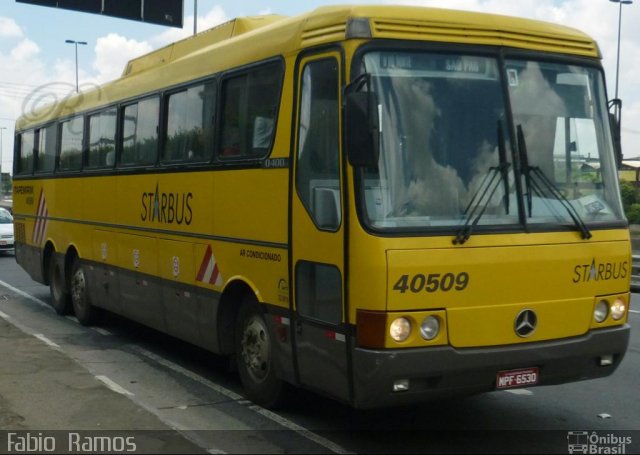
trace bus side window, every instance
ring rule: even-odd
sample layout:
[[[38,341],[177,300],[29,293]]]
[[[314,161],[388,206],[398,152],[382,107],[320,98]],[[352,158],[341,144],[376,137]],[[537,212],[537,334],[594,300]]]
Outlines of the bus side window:
[[[199,84],[181,91],[173,93],[168,96],[166,115],[166,128],[164,146],[162,158],[163,163],[176,162],[201,162],[210,160],[211,156],[215,108],[215,92],[216,86],[212,81],[205,84]]]
[[[116,108],[110,108],[89,117],[89,146],[87,167],[92,168],[97,168],[112,167],[114,163],[115,153],[116,127],[116,121],[117,113]]]
[[[266,156],[269,152],[272,146],[275,129],[275,121],[282,77],[282,68],[280,63],[270,63],[259,68],[251,69],[245,73],[234,75],[223,80],[221,92],[221,117],[220,121],[221,129],[218,155],[222,160],[243,158],[248,159],[254,159]]]
[[[338,65],[335,59],[325,59],[309,63],[305,68],[302,77],[302,85],[298,140],[298,161],[296,177],[297,190],[303,203],[317,226],[321,229],[334,230],[338,228],[341,222],[339,143]]]
[[[142,100],[137,103],[125,107],[123,111],[123,128],[121,165],[146,165],[155,164],[157,160],[158,144],[159,114],[159,97],[153,97]]]
[[[46,127],[39,129],[37,133],[37,139],[38,143],[37,148],[37,154],[35,171],[39,173],[48,172],[53,172],[55,167],[56,150],[58,127],[55,123]]]
[[[61,144],[58,162],[58,169],[62,171],[73,171],[80,170],[82,166],[82,156],[84,128],[84,117],[80,115],[60,124],[60,130]]]
[[[304,261],[299,261],[296,265],[296,299],[298,312],[305,317],[336,325],[342,321],[342,281],[340,270],[335,266]]]
[[[31,174],[33,170],[35,141],[35,134],[33,130],[29,130],[20,134],[19,139],[19,143],[18,156],[16,162],[16,175],[24,175]]]

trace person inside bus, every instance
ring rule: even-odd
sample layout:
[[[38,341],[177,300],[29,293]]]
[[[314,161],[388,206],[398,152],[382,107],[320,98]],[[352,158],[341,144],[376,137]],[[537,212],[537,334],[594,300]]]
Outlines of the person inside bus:
[[[264,155],[267,151],[271,143],[271,138],[273,133],[274,121],[272,118],[261,116],[257,116],[254,121],[254,125],[252,145],[252,152],[256,155]]]
[[[239,128],[236,126],[225,125],[222,135],[222,141],[221,156],[228,157],[239,156],[241,152],[240,147],[240,137]]]

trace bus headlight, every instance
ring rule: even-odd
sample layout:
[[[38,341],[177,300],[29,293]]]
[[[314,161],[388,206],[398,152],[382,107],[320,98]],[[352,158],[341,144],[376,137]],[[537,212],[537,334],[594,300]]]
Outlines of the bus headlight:
[[[607,317],[609,312],[609,306],[607,301],[605,300],[600,300],[596,306],[594,312],[594,318],[596,322],[600,323],[604,321]]]
[[[390,326],[390,335],[393,340],[397,342],[402,342],[406,340],[409,336],[411,332],[411,322],[407,318],[403,317],[399,317],[392,322]]]
[[[621,319],[625,316],[626,310],[626,306],[625,302],[621,299],[620,298],[616,298],[616,299],[611,306],[611,315],[613,319],[617,321]]]
[[[422,338],[428,341],[432,340],[437,337],[439,333],[440,327],[439,319],[435,316],[427,316],[422,322],[420,327],[420,331]]]

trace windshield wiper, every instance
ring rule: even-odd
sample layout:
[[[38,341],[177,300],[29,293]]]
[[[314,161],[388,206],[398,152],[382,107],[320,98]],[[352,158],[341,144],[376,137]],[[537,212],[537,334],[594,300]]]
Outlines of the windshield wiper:
[[[508,174],[510,165],[506,160],[506,149],[504,139],[504,133],[501,122],[498,122],[497,134],[498,140],[499,158],[500,162],[499,166],[491,167],[463,213],[467,215],[462,226],[458,231],[453,241],[453,245],[463,244],[469,239],[473,230],[477,225],[502,181],[504,186],[504,198],[505,210],[508,215],[509,211],[509,191]]]
[[[517,125],[517,135],[519,155],[520,159],[521,171],[525,178],[527,205],[530,218],[532,215],[532,194],[535,190],[543,199],[547,197],[544,190],[545,187],[548,193],[563,206],[581,233],[582,239],[589,239],[593,236],[573,205],[569,202],[556,185],[536,166],[530,166],[528,163],[528,155],[522,125]],[[542,186],[538,183],[538,179],[541,182]]]

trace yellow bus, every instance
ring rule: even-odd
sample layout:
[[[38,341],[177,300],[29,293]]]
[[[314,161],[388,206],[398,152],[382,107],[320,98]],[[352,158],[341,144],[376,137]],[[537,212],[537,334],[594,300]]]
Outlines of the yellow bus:
[[[631,249],[627,223],[622,212],[616,172],[615,122],[610,122],[600,52],[595,42],[583,33],[562,26],[496,15],[401,6],[326,6],[298,17],[265,16],[236,19],[128,62],[121,79],[21,117],[17,123],[13,195],[17,261],[36,280],[50,286],[53,307],[61,314],[73,311],[82,324],[92,324],[105,309],[220,354],[234,356],[247,397],[265,406],[280,404],[288,385],[303,387],[360,408],[410,404],[434,398],[527,386],[555,384],[609,375],[619,366],[627,347]],[[583,171],[584,156],[598,162],[599,172]]]

